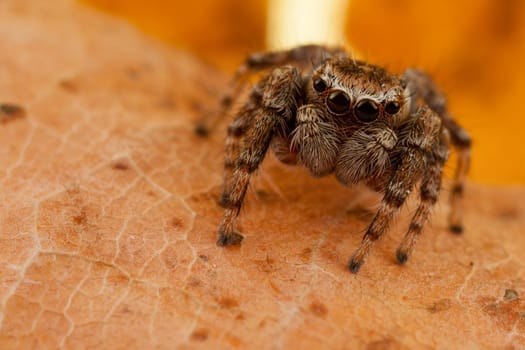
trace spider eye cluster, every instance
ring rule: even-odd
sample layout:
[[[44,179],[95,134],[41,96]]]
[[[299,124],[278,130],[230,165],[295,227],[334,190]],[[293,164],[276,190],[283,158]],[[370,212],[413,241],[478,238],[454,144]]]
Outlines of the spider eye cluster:
[[[331,90],[326,98],[326,106],[330,112],[336,115],[343,115],[348,113],[352,108],[352,101],[348,94],[342,90],[336,89]],[[362,122],[371,122],[377,119],[381,111],[377,102],[369,98],[365,98],[358,101],[356,105],[353,108],[354,115]],[[319,93],[325,92],[329,87],[326,81],[319,77],[313,79],[312,85],[315,91]],[[386,103],[382,109],[389,115],[393,115],[399,112],[400,108],[400,104],[396,101],[391,101]]]

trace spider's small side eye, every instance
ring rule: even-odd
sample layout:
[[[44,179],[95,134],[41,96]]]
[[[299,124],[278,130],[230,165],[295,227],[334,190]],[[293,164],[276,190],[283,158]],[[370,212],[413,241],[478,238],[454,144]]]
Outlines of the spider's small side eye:
[[[377,118],[379,113],[379,109],[376,103],[372,100],[368,99],[365,99],[358,102],[354,110],[355,114],[361,121],[365,122],[369,122],[373,121]]]
[[[316,91],[318,92],[322,92],[326,90],[327,88],[327,84],[324,80],[320,78],[316,78],[313,82],[313,86]]]
[[[347,94],[340,90],[336,90],[331,92],[327,99],[327,107],[332,113],[340,115],[345,113],[349,110],[350,106],[350,99]]]
[[[386,103],[385,110],[386,112],[391,115],[395,114],[400,111],[400,106],[398,102],[394,101],[393,101]]]

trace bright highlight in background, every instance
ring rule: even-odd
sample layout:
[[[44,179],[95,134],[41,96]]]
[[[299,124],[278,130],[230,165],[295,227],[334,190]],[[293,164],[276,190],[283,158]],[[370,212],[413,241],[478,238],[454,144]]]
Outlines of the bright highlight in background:
[[[269,49],[280,49],[303,44],[320,43],[335,46],[345,46],[346,42],[345,37],[345,22],[348,11],[347,11],[350,0],[269,0],[268,5],[269,6],[267,28],[267,45]]]

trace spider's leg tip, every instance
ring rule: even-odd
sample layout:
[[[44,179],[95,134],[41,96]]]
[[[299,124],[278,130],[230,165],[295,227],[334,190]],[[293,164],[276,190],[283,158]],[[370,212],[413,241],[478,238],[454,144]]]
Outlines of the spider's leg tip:
[[[451,224],[449,228],[449,230],[453,233],[458,234],[458,235],[463,233],[463,226],[460,224]]]
[[[228,235],[220,233],[219,236],[217,240],[217,245],[220,246],[224,247],[225,246],[240,245],[244,237],[240,234],[236,232],[233,232],[229,234]]]
[[[362,262],[360,262],[354,259],[351,259],[348,264],[349,271],[355,274],[359,272],[360,268],[361,268]]]
[[[408,255],[407,253],[400,250],[397,250],[396,253],[396,258],[398,262],[402,265],[404,265],[408,260]]]

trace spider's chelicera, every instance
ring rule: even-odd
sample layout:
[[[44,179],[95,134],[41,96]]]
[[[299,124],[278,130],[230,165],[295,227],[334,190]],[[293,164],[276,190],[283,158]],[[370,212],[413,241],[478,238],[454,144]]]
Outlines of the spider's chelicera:
[[[222,246],[240,244],[243,237],[235,229],[235,222],[243,202],[251,175],[259,166],[268,150],[272,148],[278,159],[288,164],[298,164],[307,168],[313,176],[324,176],[333,173],[340,182],[346,185],[364,183],[385,195],[359,246],[349,260],[348,267],[354,274],[360,269],[374,242],[386,232],[393,218],[414,187],[419,187],[419,204],[396,254],[397,260],[404,264],[412,252],[416,241],[437,200],[441,186],[443,166],[449,155],[449,143],[458,150],[458,162],[451,193],[450,230],[456,233],[462,232],[461,213],[461,199],[470,156],[470,138],[467,132],[457,124],[447,110],[444,96],[429,76],[420,70],[410,68],[399,77],[375,65],[351,59],[343,50],[311,45],[285,51],[251,54],[237,72],[238,87],[231,96],[224,99],[224,111],[228,110],[246,75],[259,72],[266,72],[256,85],[228,128],[226,150],[224,187],[221,202],[225,210],[220,226],[217,243]]]

